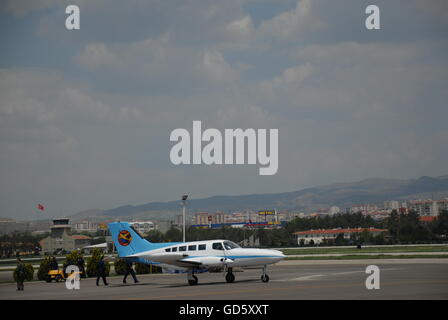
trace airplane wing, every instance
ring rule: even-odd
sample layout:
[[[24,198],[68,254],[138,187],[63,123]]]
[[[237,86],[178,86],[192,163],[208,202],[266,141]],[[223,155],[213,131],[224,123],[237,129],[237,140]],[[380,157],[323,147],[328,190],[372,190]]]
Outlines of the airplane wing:
[[[192,266],[199,266],[203,265],[203,263],[199,257],[194,258],[190,258],[188,254],[172,253],[162,253],[158,254],[151,254],[151,255],[147,257],[153,261],[155,261],[181,267]]]
[[[187,264],[193,266],[215,267],[221,267],[225,265],[229,265],[233,264],[234,260],[228,258],[216,256],[205,256],[203,257],[185,257],[182,259],[176,261],[176,262],[182,264],[184,267],[186,263]]]
[[[181,259],[176,261],[179,263],[186,264],[188,264],[192,266],[199,266],[203,265],[203,263],[194,259]]]
[[[135,257],[147,259],[156,262],[167,264],[174,266],[183,267],[214,267],[218,266],[231,265],[235,260],[219,256],[190,257],[187,253],[154,253],[152,254],[129,256],[127,257]]]
[[[161,253],[159,254],[151,254],[146,257],[150,259],[150,260],[162,263],[164,263],[172,265],[179,265],[178,261],[188,257],[188,255],[187,254],[177,253]]]

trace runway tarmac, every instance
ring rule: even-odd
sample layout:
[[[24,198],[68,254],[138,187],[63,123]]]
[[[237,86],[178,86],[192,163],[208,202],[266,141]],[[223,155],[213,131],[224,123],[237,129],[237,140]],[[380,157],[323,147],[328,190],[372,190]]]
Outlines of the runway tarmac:
[[[339,299],[448,299],[448,259],[414,259],[376,260],[309,261],[283,261],[268,268],[270,280],[267,284],[260,281],[261,270],[248,270],[236,273],[235,283],[226,283],[223,273],[206,273],[198,274],[199,282],[198,286],[188,286],[185,274],[167,274],[139,275],[140,284],[133,284],[132,279],[128,279],[128,284],[122,284],[122,277],[108,277],[110,285],[106,287],[101,284],[98,288],[95,284],[95,279],[82,279],[80,290],[67,290],[65,283],[25,282],[25,291],[15,291],[15,284],[0,284],[0,299],[83,299],[87,300],[98,299],[150,300],[158,299],[169,300],[175,299],[188,300],[276,300]],[[367,290],[365,283],[368,276],[365,272],[368,265],[377,265],[380,270],[380,289]]]

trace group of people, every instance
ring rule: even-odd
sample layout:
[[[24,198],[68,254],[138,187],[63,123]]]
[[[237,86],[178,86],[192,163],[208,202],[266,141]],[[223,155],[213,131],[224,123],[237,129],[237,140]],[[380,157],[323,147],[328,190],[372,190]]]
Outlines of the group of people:
[[[99,282],[101,278],[103,282],[107,287],[108,283],[106,277],[106,268],[103,257],[102,255],[98,264],[97,273],[98,273],[96,281],[96,285],[99,286]],[[125,284],[127,283],[126,280],[129,274],[133,277],[134,283],[138,283],[139,282],[136,276],[136,274],[133,268],[133,264],[132,262],[127,260],[126,263],[126,271],[124,275],[123,282]]]
[[[24,285],[23,285],[25,278],[25,268],[24,264],[20,258],[17,258],[16,280],[17,284],[17,291],[24,291]],[[97,265],[97,275],[96,284],[98,287],[101,278],[105,286],[109,285],[106,276],[107,276],[106,267],[104,260],[104,256],[102,256],[99,261]],[[123,282],[125,285],[128,275],[131,275],[135,283],[139,282],[136,276],[136,274],[133,268],[133,263],[130,261],[126,261],[126,271],[124,275]],[[78,267],[82,278],[85,278],[86,276],[84,265],[84,260],[81,255],[78,259],[76,264]],[[59,266],[55,257],[54,256],[50,263],[50,270],[59,270]],[[67,266],[64,263],[63,269],[64,273]]]

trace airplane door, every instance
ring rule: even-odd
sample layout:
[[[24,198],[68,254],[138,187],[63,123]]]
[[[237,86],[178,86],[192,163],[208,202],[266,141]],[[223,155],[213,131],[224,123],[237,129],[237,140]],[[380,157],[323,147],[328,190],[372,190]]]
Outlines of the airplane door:
[[[222,242],[214,242],[212,245],[212,249],[221,251],[221,253],[224,259],[228,258],[226,256],[226,251]]]

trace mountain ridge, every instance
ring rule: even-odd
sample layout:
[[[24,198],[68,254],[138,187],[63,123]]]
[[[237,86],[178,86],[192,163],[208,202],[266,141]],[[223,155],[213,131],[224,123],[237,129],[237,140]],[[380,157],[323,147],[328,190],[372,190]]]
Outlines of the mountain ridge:
[[[381,204],[385,201],[394,200],[402,201],[419,198],[430,198],[436,194],[437,198],[448,196],[448,174],[437,177],[424,176],[414,179],[368,178],[354,182],[335,183],[288,192],[241,195],[219,195],[197,199],[188,200],[188,211],[191,213],[196,211],[215,212],[219,211],[226,212],[245,210],[277,209],[281,210],[308,211],[333,206],[337,206],[343,209],[356,205],[367,203]],[[116,208],[104,210],[88,210],[75,214],[72,218],[90,217],[103,218],[107,217],[114,218],[156,218],[161,215],[167,218],[180,213],[180,200],[162,202],[151,202],[140,205],[124,205]]]

